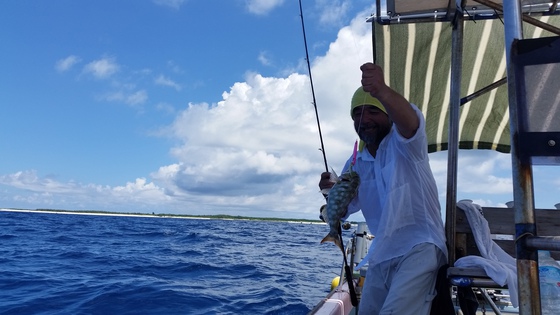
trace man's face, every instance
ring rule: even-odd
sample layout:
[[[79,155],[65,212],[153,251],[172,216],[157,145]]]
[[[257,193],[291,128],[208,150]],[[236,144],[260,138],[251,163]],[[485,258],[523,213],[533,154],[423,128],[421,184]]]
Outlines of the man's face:
[[[389,132],[391,128],[392,124],[387,114],[376,107],[367,105],[365,106],[359,106],[355,108],[352,113],[352,118],[354,122],[354,128],[362,141],[363,141],[367,144],[378,145]]]

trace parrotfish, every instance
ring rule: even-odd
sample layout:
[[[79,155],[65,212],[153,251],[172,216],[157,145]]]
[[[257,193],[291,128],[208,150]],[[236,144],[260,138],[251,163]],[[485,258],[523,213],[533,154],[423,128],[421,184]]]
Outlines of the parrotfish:
[[[336,181],[334,185],[328,193],[328,200],[326,205],[326,209],[324,209],[325,205],[320,209],[323,217],[330,227],[330,230],[326,237],[320,242],[323,243],[332,241],[344,252],[343,246],[340,240],[341,220],[346,214],[349,203],[354,199],[357,194],[360,183],[359,175],[350,167],[347,172],[343,173]]]

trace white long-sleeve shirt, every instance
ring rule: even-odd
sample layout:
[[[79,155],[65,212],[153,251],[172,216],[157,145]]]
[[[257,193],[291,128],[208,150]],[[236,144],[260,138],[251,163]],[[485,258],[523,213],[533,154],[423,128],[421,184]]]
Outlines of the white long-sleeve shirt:
[[[411,104],[420,120],[420,125],[415,135],[409,139],[402,137],[394,126],[380,144],[375,159],[366,148],[357,154],[356,162],[353,168],[359,175],[361,180],[357,197],[349,204],[347,216],[361,210],[370,231],[375,237],[366,257],[363,263],[369,260],[370,266],[403,255],[416,245],[422,243],[434,243],[447,256],[446,240],[436,185],[429,163],[427,148],[427,138],[425,130],[425,120],[422,114],[415,105]],[[348,168],[352,158],[345,163],[344,171]]]

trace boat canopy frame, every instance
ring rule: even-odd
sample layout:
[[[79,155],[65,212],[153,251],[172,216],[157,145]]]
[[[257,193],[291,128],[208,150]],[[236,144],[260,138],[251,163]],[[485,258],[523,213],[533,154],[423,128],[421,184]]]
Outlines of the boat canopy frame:
[[[452,267],[455,260],[455,232],[457,193],[457,162],[459,149],[489,149],[511,154],[516,236],[519,303],[519,314],[541,314],[537,253],[538,249],[560,251],[560,237],[538,237],[535,219],[532,160],[519,152],[519,137],[518,110],[519,96],[516,92],[521,78],[512,61],[511,49],[529,33],[531,37],[560,36],[560,19],[557,0],[550,1],[536,0],[503,0],[502,4],[487,0],[376,0],[375,13],[367,20],[372,23],[373,60],[385,69],[386,82],[418,106],[425,115],[429,144],[429,152],[448,150],[446,206],[446,233],[449,250],[449,262]],[[475,70],[496,66],[491,75],[474,75]],[[417,42],[418,34],[424,35],[435,34],[429,42]],[[491,54],[480,47],[503,44]],[[427,67],[412,64],[412,59],[418,57]],[[500,35],[493,34],[499,23],[504,24]],[[442,105],[435,113],[431,107],[434,102]],[[467,56],[489,60],[468,61]],[[416,90],[413,85],[423,84],[424,88]],[[476,36],[480,37],[479,45],[473,44]],[[432,78],[440,79],[439,83],[433,86]],[[452,45],[441,45],[441,38]],[[474,122],[469,130],[469,117]],[[414,84],[410,84],[415,78],[420,79]],[[493,122],[497,127],[487,128]],[[441,28],[447,28],[447,33],[442,32]],[[461,93],[468,95],[461,99]],[[484,138],[486,132],[490,137]]]

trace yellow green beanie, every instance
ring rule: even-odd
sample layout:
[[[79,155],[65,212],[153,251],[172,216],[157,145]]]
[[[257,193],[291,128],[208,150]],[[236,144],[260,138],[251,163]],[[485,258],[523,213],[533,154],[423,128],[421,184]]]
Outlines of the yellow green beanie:
[[[385,108],[380,101],[369,93],[364,91],[361,85],[355,92],[352,98],[351,105],[350,113],[352,117],[353,110],[357,107],[365,105],[366,106],[374,106],[378,108],[385,113],[387,113]],[[361,152],[365,146],[365,143],[360,139],[359,146],[359,151]]]
[[[385,108],[379,100],[371,95],[370,93],[364,91],[362,87],[360,86],[355,92],[352,98],[351,103],[351,107],[350,114],[352,115],[353,110],[357,107],[360,106],[364,105],[369,106],[374,106],[378,108],[385,113],[387,113]]]

